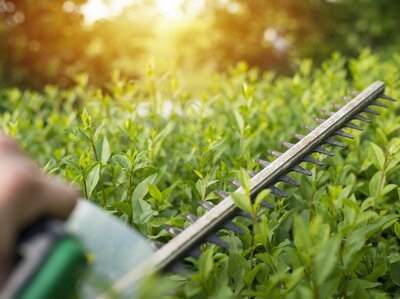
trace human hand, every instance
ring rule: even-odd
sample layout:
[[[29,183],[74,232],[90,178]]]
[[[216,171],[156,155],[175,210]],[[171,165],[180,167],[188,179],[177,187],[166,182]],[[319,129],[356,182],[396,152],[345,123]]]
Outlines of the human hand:
[[[0,285],[7,275],[13,262],[13,252],[18,234],[25,228],[42,216],[49,216],[62,219],[66,219],[74,207],[78,198],[78,194],[74,189],[54,178],[50,178],[43,173],[32,161],[21,153],[16,143],[12,140],[0,132]]]

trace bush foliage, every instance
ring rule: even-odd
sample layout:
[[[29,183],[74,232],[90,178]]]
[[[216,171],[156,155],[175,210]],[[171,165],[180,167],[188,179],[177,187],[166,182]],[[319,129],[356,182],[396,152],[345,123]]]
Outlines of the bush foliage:
[[[271,73],[260,73],[241,64],[231,69],[228,75],[214,74],[214,85],[200,94],[189,94],[182,85],[182,78],[169,72],[149,67],[146,78],[140,81],[126,82],[117,77],[103,90],[87,87],[87,76],[80,76],[73,88],[62,90],[49,86],[41,93],[14,89],[0,90],[0,124],[6,132],[20,141],[23,147],[49,174],[61,176],[79,186],[83,196],[124,220],[149,238],[165,242],[172,238],[163,228],[164,224],[186,227],[182,213],[203,214],[204,210],[198,206],[198,200],[219,201],[213,190],[218,189],[233,191],[226,180],[236,176],[241,168],[260,170],[254,158],[268,159],[266,149],[277,149],[280,140],[291,141],[291,134],[298,131],[303,123],[311,124],[310,115],[319,117],[321,108],[327,108],[351,87],[362,89],[378,79],[387,83],[387,93],[394,97],[400,96],[400,54],[385,62],[366,51],[357,59],[346,61],[338,54],[314,71],[310,60],[299,61],[299,71],[294,77],[276,77]],[[268,198],[277,207],[270,211],[261,208],[256,211],[260,219],[256,222],[238,217],[233,221],[246,231],[242,236],[223,230],[219,234],[231,247],[227,252],[212,245],[202,247],[203,253],[199,260],[192,260],[195,270],[187,276],[172,275],[147,281],[143,289],[144,297],[197,298],[320,298],[340,297],[361,298],[389,298],[399,296],[400,276],[400,206],[398,202],[400,194],[400,130],[399,103],[394,103],[360,133],[332,158],[319,157],[327,164],[321,168],[304,165],[314,173],[311,177],[292,176],[301,182],[300,188],[281,186],[290,196],[286,199]]]

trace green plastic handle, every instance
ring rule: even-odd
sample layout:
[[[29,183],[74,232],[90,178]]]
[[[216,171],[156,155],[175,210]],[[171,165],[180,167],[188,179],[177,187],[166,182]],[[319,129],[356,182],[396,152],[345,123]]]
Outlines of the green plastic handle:
[[[16,255],[17,260],[14,269],[7,279],[6,284],[1,291],[0,295],[0,299],[67,299],[76,298],[77,286],[81,276],[87,265],[86,250],[78,239],[67,233],[64,227],[64,222],[53,219],[42,219],[27,229],[22,235],[18,243]]]
[[[18,297],[20,299],[54,299],[56,298],[63,299],[75,298],[76,286],[87,263],[84,249],[78,241],[74,238],[66,236],[60,239],[51,250],[50,254],[37,272],[23,289],[21,293]]]

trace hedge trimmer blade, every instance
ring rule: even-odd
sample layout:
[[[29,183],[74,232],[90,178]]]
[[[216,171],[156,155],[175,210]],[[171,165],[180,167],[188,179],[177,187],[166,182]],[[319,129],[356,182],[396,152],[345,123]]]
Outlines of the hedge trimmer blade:
[[[355,137],[342,130],[346,128],[362,130],[360,126],[351,121],[356,120],[367,123],[372,122],[364,114],[379,115],[380,113],[370,108],[369,106],[388,107],[378,101],[378,97],[384,100],[395,101],[384,94],[385,83],[377,81],[361,92],[348,91],[354,98],[344,97],[345,105],[334,105],[340,110],[336,112],[322,111],[328,118],[315,118],[316,127],[308,126],[302,127],[309,132],[307,135],[296,133],[292,136],[298,143],[280,142],[287,150],[283,152],[272,150],[267,153],[277,158],[273,162],[257,159],[258,163],[264,168],[258,172],[248,171],[251,177],[250,184],[250,196],[253,200],[263,189],[270,189],[271,193],[279,197],[288,196],[274,184],[281,182],[297,186],[298,182],[287,175],[292,172],[297,172],[308,176],[312,173],[299,165],[304,162],[323,166],[322,162],[312,156],[313,152],[333,157],[334,153],[324,147],[326,144],[335,147],[344,147],[343,143],[333,139],[338,136],[351,139]],[[231,195],[223,191],[215,191],[215,193],[223,198],[221,202],[214,206],[207,202],[201,202],[202,206],[208,210],[204,215],[198,218],[189,214],[184,215],[185,219],[192,224],[183,230],[169,226],[165,228],[170,234],[175,236],[172,240],[158,249],[152,256],[114,284],[113,292],[122,293],[146,273],[169,268],[183,258],[196,250],[201,243],[208,242],[214,243],[226,248],[226,243],[218,239],[215,233],[223,227],[240,233],[240,228],[236,227],[230,220],[237,215],[248,216],[235,205]],[[245,191],[235,179],[230,182],[238,187],[235,193],[241,193]],[[264,206],[272,209],[273,205],[268,202],[264,202]]]

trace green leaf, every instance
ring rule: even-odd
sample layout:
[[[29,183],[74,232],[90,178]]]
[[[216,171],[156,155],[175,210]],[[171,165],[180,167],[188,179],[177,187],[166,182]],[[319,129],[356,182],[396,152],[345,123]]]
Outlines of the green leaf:
[[[151,205],[139,197],[138,199],[133,202],[132,207],[132,219],[137,225],[148,223],[152,217],[158,215],[158,212],[152,210]]]
[[[395,285],[400,286],[400,255],[397,253],[393,253],[391,254],[390,254],[388,259],[389,261],[389,267],[390,277],[392,281]]]
[[[323,246],[319,249],[315,258],[316,276],[316,280],[318,285],[322,285],[332,272],[335,268],[337,264],[337,255],[341,240],[339,236],[335,236],[327,241]]]
[[[148,184],[150,183],[154,183],[155,180],[157,176],[157,174],[152,174],[154,175],[151,175],[142,181],[138,184],[133,192],[132,197],[132,205],[133,207],[135,202],[144,198],[148,192]]]
[[[203,179],[203,175],[198,171],[194,169],[193,170],[197,176],[201,179]]]
[[[244,133],[244,129],[245,125],[244,120],[242,116],[238,110],[234,110],[234,114],[236,121],[240,134],[243,134]]]
[[[242,94],[246,100],[249,100],[253,94],[253,87],[250,85],[246,83],[243,83],[242,86]]]
[[[388,271],[389,270],[388,265],[385,260],[385,262],[381,262],[383,263],[379,265],[374,268],[372,273],[366,277],[369,279],[367,280],[373,281],[378,280],[378,278],[386,274]]]
[[[112,204],[112,207],[116,210],[121,213],[123,213],[129,216],[129,218],[132,214],[132,205],[130,203],[126,202],[116,202]]]
[[[209,247],[210,248],[207,248],[205,252],[202,253],[199,259],[199,274],[202,279],[202,281],[207,281],[211,272],[213,268],[214,263],[213,256],[213,249]]]
[[[261,203],[262,202],[268,198],[271,192],[270,189],[265,189],[262,191],[257,195],[255,200],[253,204],[254,209],[257,210]]]
[[[109,159],[111,155],[111,151],[109,142],[106,136],[103,139],[102,149],[101,156],[101,162],[106,163]]]
[[[386,169],[386,172],[392,171],[394,169],[399,165],[400,161],[400,153],[398,153],[394,155],[389,158]]]
[[[132,167],[132,165],[130,161],[126,156],[122,155],[115,155],[112,157],[112,161],[114,161],[119,164],[126,170],[130,170]]]
[[[245,281],[246,286],[250,288],[251,287],[256,276],[258,274],[261,267],[261,264],[257,264],[254,268],[247,272],[244,278],[244,283]]]
[[[238,174],[238,179],[240,183],[240,184],[246,192],[246,194],[249,194],[250,188],[250,177],[246,171],[245,169],[241,168]]]
[[[400,152],[400,138],[393,138],[390,143],[389,150],[388,150],[391,155],[398,154],[396,153]]]
[[[358,289],[363,290],[367,289],[371,289],[377,287],[381,285],[381,283],[377,282],[372,282],[367,280],[355,278],[356,279],[351,279],[351,280],[347,282],[348,286],[348,290],[351,294],[352,293]]]
[[[150,183],[148,185],[149,192],[150,194],[154,199],[158,201],[162,201],[163,197],[162,194],[158,188],[154,185]]]
[[[395,222],[394,225],[394,230],[396,235],[400,240],[400,224],[399,222]]]
[[[397,188],[397,185],[393,184],[389,184],[389,185],[384,186],[380,193],[381,196],[383,196],[389,193],[396,188]]]
[[[87,108],[83,108],[83,110],[81,114],[81,118],[82,122],[85,126],[91,126],[91,117],[88,113],[86,109]]]
[[[372,178],[369,183],[369,193],[371,197],[377,196],[380,191],[379,188],[381,188],[384,186],[385,182],[385,176],[382,171],[378,171]]]
[[[86,182],[87,186],[86,185],[87,195],[89,198],[90,196],[97,185],[99,181],[100,175],[100,166],[98,163],[97,165],[93,167],[93,168],[88,175]]]
[[[228,260],[228,274],[233,280],[236,285],[237,285],[244,282],[245,275],[249,270],[249,263],[242,255],[235,253],[231,253]]]
[[[234,202],[238,208],[250,214],[251,215],[253,215],[253,211],[251,202],[250,197],[244,194],[235,192],[230,194]]]
[[[196,189],[198,192],[202,200],[206,199],[205,198],[206,191],[206,187],[204,181],[201,179],[199,179],[196,183]]]
[[[346,267],[354,261],[354,256],[362,250],[367,239],[369,238],[378,231],[385,229],[389,225],[393,224],[399,217],[399,215],[393,214],[382,216],[378,218],[373,223],[360,227],[351,233],[349,237],[346,239],[344,249],[345,249],[343,258],[344,264]]]
[[[294,225],[293,223],[294,233],[294,242],[297,248],[302,251],[306,252],[311,248],[313,247],[309,226],[303,218],[302,216],[296,215],[294,219]]]
[[[369,148],[369,158],[378,170],[383,170],[384,168],[385,160],[385,156],[383,151],[380,147],[375,144],[371,142]]]
[[[300,280],[304,277],[304,267],[300,267],[298,268],[292,272],[288,280],[287,284],[287,288],[289,289],[293,287],[298,284]]]

